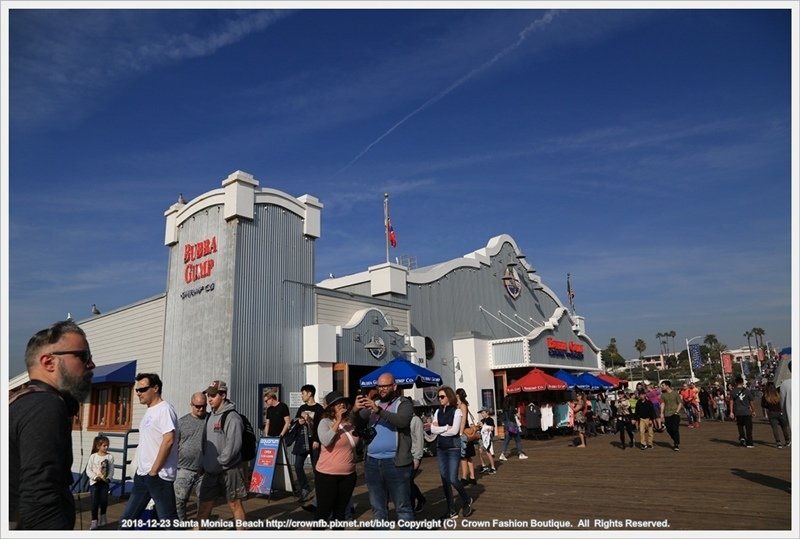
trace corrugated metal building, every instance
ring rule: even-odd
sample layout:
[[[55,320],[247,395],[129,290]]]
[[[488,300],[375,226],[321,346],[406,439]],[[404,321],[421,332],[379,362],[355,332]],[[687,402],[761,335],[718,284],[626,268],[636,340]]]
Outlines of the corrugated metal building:
[[[183,199],[166,210],[165,244],[170,248],[166,294],[83,321],[97,366],[96,386],[82,409],[80,427],[76,422],[75,446],[88,454],[94,431],[113,432],[136,428],[145,410],[133,397],[131,373],[158,372],[164,381],[163,395],[181,415],[187,413],[191,394],[206,387],[214,379],[229,381],[229,396],[255,425],[263,422],[263,392],[272,387],[280,389],[280,399],[295,409],[299,404],[299,387],[308,382],[318,387],[318,398],[334,388],[353,396],[360,378],[400,354],[443,375],[445,384],[466,389],[472,403],[496,408],[507,385],[534,366],[586,370],[600,369],[600,352],[585,333],[582,317],[572,316],[550,288],[544,285],[510,235],[493,237],[485,247],[454,260],[413,271],[394,263],[377,264],[358,274],[313,283],[315,242],[320,236],[321,202],[309,194],[296,198],[279,191],[260,187],[254,176],[238,170],[223,181],[220,189],[210,191],[186,203]],[[431,396],[416,389],[410,396],[430,403]],[[23,374],[10,382],[12,388],[27,380]]]

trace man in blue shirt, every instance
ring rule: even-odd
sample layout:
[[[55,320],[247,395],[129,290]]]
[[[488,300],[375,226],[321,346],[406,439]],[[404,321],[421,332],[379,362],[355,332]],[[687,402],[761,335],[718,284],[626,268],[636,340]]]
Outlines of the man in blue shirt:
[[[373,518],[377,520],[388,520],[388,499],[394,503],[399,521],[414,521],[414,513],[410,497],[410,482],[413,471],[413,461],[411,450],[410,422],[413,415],[413,406],[411,401],[398,395],[394,375],[385,372],[378,379],[378,400],[372,400],[362,394],[357,397],[354,407],[354,423],[357,429],[372,427],[377,431],[374,439],[368,444],[365,461],[365,478],[368,489]]]

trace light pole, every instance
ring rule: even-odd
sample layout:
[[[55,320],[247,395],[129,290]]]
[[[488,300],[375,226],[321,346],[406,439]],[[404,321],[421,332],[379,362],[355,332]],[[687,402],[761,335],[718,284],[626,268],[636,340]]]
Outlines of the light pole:
[[[690,381],[693,382],[697,381],[694,374],[691,355],[689,345],[694,340],[702,338],[702,336],[697,336],[690,339],[686,339],[686,344],[687,356],[689,363],[690,377]]]

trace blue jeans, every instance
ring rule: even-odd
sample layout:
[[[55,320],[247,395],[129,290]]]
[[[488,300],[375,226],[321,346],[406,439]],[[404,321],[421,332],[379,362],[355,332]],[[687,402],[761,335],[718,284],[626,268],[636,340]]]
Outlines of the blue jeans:
[[[470,498],[459,479],[458,475],[460,456],[460,450],[459,447],[448,449],[437,448],[437,457],[442,484],[447,504],[449,515],[455,512],[453,496],[451,486],[455,488],[461,497],[464,504],[470,503]]]
[[[505,455],[511,440],[511,438],[513,435],[517,451],[520,454],[525,454],[522,448],[522,444],[521,437],[519,431],[515,434],[510,434],[509,428],[512,423],[510,422],[505,422],[504,425],[505,434],[503,443],[502,445],[501,454]],[[514,422],[514,427],[517,428],[516,422]]]
[[[177,519],[176,501],[173,482],[165,480],[157,476],[141,475],[135,474],[132,491],[119,521],[119,529],[125,529],[122,524],[129,519],[139,519],[151,498],[154,502],[157,518],[163,521]]]
[[[413,472],[412,464],[404,466],[395,466],[393,458],[383,459],[377,459],[368,456],[365,460],[365,480],[368,490],[373,519],[388,520],[388,500],[392,500],[396,508],[398,520],[413,521],[415,516],[411,503],[410,490],[410,483]],[[458,450],[456,450],[456,462],[458,459]]]
[[[687,418],[687,422],[691,425],[697,421],[697,417],[695,409],[693,405],[684,403],[684,408]]]

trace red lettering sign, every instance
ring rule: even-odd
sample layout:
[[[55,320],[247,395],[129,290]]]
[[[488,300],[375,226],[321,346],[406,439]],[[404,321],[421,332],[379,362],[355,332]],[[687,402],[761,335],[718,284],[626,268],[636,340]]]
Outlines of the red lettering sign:
[[[552,338],[553,337],[547,337],[547,347],[551,349],[559,350],[563,351],[567,351],[567,343],[563,341],[559,341]]]
[[[569,345],[569,349],[571,352],[578,353],[583,353],[584,346],[583,345],[578,343],[570,342]]]
[[[186,263],[209,255],[217,252],[217,245],[216,236],[213,237],[194,244],[188,244],[184,246],[184,263]]]
[[[210,277],[215,264],[213,258],[196,264],[190,264],[196,260],[205,257],[217,252],[217,241],[215,236],[193,244],[186,244],[184,247],[184,262],[186,265],[184,271],[184,279],[186,283],[191,283],[199,279]]]

